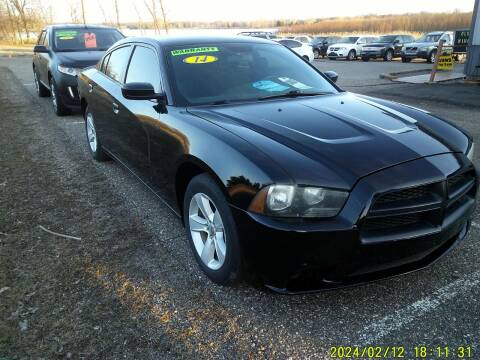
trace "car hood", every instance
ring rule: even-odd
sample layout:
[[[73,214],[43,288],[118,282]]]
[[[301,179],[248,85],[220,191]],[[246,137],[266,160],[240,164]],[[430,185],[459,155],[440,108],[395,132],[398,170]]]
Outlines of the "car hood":
[[[423,126],[421,122],[399,111],[376,102],[372,99],[348,93],[311,98],[291,99],[250,104],[219,106],[204,108],[188,108],[189,112],[219,125],[248,141],[279,164],[299,183],[314,185],[329,186],[336,188],[350,188],[362,177],[382,169],[426,156],[457,151],[440,136],[432,132],[431,127]]]
[[[412,43],[405,45],[410,47],[412,46],[419,47],[436,46],[437,46],[437,43],[433,42],[414,42],[416,43]]]
[[[355,46],[355,44],[349,43],[336,43],[334,44],[329,44],[329,47],[350,47]]]
[[[97,64],[105,52],[103,51],[80,51],[76,52],[56,52],[60,64],[70,67],[81,68],[85,68]]]

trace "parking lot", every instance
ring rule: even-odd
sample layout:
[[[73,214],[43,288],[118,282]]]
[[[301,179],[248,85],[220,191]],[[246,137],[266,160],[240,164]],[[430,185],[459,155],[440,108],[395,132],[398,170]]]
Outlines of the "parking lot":
[[[480,217],[477,209],[469,237],[449,255],[425,270],[361,286],[306,295],[282,296],[248,284],[229,289],[214,285],[198,270],[189,249],[181,222],[124,169],[114,162],[94,163],[86,147],[83,118],[78,114],[60,118],[53,114],[49,98],[37,98],[33,84],[30,57],[0,58],[0,229],[0,358],[135,358],[159,359],[178,358],[328,358],[332,346],[404,346],[406,359],[416,358],[415,346],[447,347],[453,351],[459,346],[471,346],[472,358],[480,357],[480,245]],[[468,102],[472,95],[461,96],[462,89],[455,84],[438,86],[397,84],[378,77],[382,73],[429,68],[430,64],[374,61],[356,62],[318,60],[313,63],[323,71],[334,70],[340,75],[338,84],[346,90],[386,98],[429,110],[460,125],[480,141],[480,93],[477,89],[478,102],[472,107]],[[69,238],[52,235],[42,229],[69,235]],[[451,98],[443,101],[446,92]]]

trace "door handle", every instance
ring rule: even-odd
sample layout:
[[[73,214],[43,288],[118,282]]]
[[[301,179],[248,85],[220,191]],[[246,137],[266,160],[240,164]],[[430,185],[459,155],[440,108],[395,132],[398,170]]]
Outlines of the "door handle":
[[[119,105],[117,103],[113,102],[112,105],[112,109],[115,114],[118,114],[119,112]]]
[[[92,93],[94,88],[94,85],[91,83],[88,84],[89,88],[88,92],[89,90],[89,93]]]

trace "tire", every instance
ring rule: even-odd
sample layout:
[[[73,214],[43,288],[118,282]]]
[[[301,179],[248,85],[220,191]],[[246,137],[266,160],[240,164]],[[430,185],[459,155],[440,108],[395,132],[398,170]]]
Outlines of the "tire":
[[[392,61],[393,57],[393,51],[391,50],[387,50],[387,51],[384,57],[384,61],[387,61],[388,62]]]
[[[193,178],[187,187],[183,203],[184,222],[191,249],[199,266],[209,279],[220,285],[233,285],[241,279],[241,249],[235,222],[229,206],[222,191],[213,179],[208,174],[202,174]],[[210,244],[208,248],[204,245]]]
[[[304,55],[303,58],[308,62],[310,62],[310,58],[306,55]]]
[[[329,60],[335,60],[338,58],[333,57],[329,57]]]
[[[57,88],[55,82],[53,78],[50,78],[50,90],[52,101],[52,103],[54,111],[57,116],[63,116],[68,115],[72,112],[71,111],[68,107],[65,106],[62,100],[60,95],[58,93]]]
[[[106,161],[110,159],[104,151],[101,143],[98,137],[93,114],[89,109],[87,105],[84,115],[85,123],[85,129],[88,147],[91,154],[93,158],[97,161],[102,162]]]
[[[427,60],[428,63],[434,63],[436,58],[437,51],[435,50],[433,50],[429,55],[429,56]]]
[[[47,97],[51,94],[50,93],[49,89],[42,84],[38,79],[38,76],[36,71],[35,68],[33,70],[34,82],[37,94],[40,97]]]
[[[410,58],[402,57],[402,62],[405,63],[410,63],[412,59]]]
[[[371,59],[368,57],[362,57],[362,61],[367,62]]]
[[[347,61],[352,61],[356,59],[356,54],[355,50],[350,50],[350,51],[347,56]]]
[[[316,48],[314,51],[314,59],[316,59],[320,58],[320,53]]]

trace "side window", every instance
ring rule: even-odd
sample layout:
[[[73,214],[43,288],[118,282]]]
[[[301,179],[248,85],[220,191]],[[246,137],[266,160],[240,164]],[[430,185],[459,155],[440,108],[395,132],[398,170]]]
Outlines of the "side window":
[[[139,82],[152,84],[156,93],[160,92],[160,68],[157,55],[153,50],[142,46],[136,46],[129,65],[125,83]]]
[[[43,45],[45,39],[45,35],[47,33],[44,31],[42,31],[38,39],[37,44],[38,45]]]
[[[43,45],[48,48],[49,46],[49,35],[48,30],[46,33],[45,31],[45,36],[44,38]]]
[[[365,38],[359,38],[357,42],[358,45],[365,44],[366,42]]]
[[[131,46],[125,46],[115,50],[111,52],[105,71],[105,74],[114,80],[123,83],[124,74],[129,58],[131,51]]]
[[[110,58],[110,54],[107,54],[103,59],[102,63],[101,61],[99,68],[100,66],[100,71],[104,73],[106,72],[106,70],[109,58]]]

